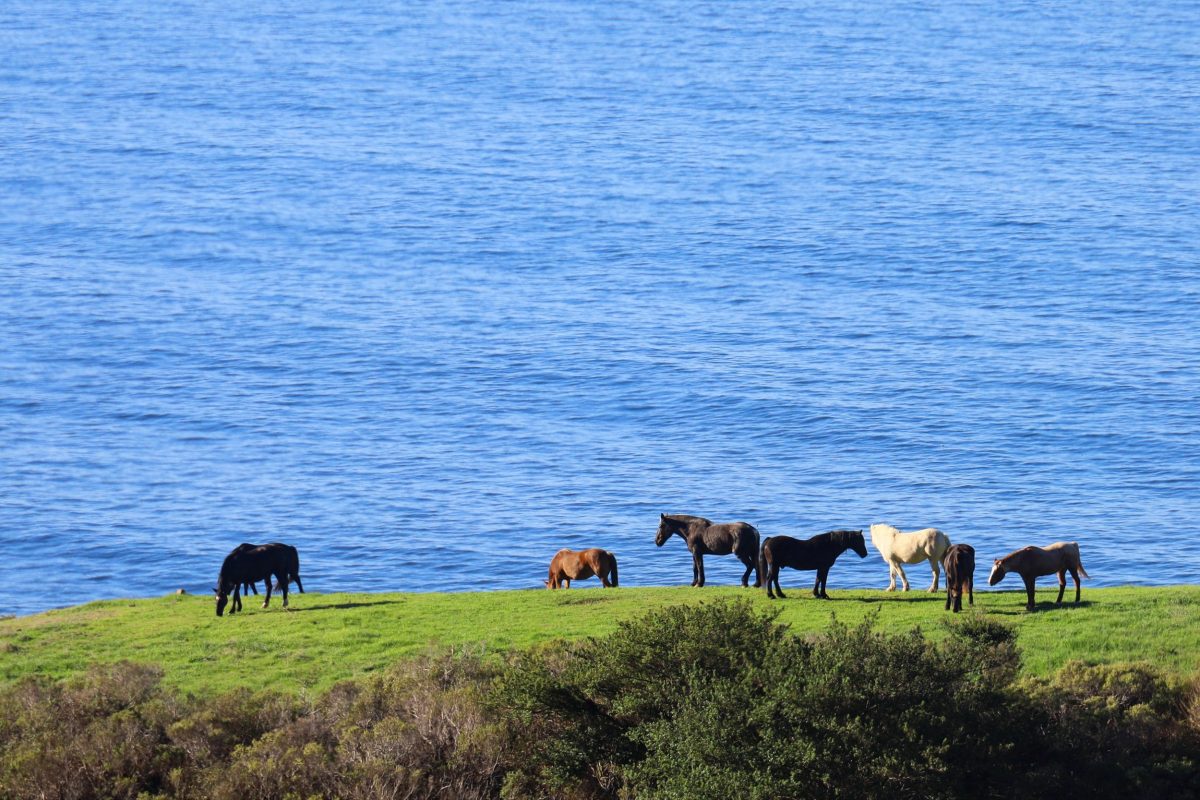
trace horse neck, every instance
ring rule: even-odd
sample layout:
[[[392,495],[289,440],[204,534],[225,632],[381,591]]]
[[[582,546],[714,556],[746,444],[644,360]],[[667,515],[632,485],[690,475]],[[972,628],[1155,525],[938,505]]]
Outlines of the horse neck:
[[[1028,564],[1030,553],[1023,551],[1019,551],[1001,559],[1000,566],[1008,572],[1015,572],[1020,573]]]

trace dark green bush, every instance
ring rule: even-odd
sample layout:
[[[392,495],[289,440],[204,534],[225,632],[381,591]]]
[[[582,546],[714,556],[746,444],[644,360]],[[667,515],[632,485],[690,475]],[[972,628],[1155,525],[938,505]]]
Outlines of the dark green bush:
[[[565,657],[524,656],[511,664],[495,698],[516,715],[527,735],[515,750],[509,789],[513,796],[566,796],[565,790],[589,787],[591,796],[618,796],[622,791],[644,798],[700,798],[875,797],[885,785],[892,797],[958,797],[987,781],[1006,778],[1038,754],[1027,743],[1033,728],[1004,691],[1014,655],[1010,631],[985,625],[959,628],[946,646],[934,647],[917,632],[891,636],[875,631],[870,622],[852,629],[835,622],[824,635],[803,641],[744,602],[668,609],[623,626],[615,635],[570,648]]]

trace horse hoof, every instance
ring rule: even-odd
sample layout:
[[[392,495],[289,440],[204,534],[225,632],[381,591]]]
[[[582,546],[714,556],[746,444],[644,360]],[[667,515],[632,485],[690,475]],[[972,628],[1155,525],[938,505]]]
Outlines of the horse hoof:
[[[261,606],[261,608],[265,609],[268,608],[268,605],[265,601]]]

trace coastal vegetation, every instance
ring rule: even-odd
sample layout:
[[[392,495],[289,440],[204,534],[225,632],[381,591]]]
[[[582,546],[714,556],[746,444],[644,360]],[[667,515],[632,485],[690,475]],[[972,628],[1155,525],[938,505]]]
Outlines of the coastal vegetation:
[[[85,658],[104,659],[98,644],[106,624],[142,662],[170,652],[154,634],[143,651],[133,648],[134,625],[112,610],[141,611],[146,624],[162,607],[231,639],[237,629],[196,599],[101,604],[4,623],[6,686],[0,692],[0,796],[8,798],[502,798],[598,798],[1019,797],[1069,796],[1082,785],[1095,797],[1190,797],[1200,790],[1200,698],[1194,678],[1195,622],[1170,625],[1189,654],[1170,665],[1159,659],[1169,635],[1149,624],[1178,606],[1194,611],[1196,592],[1177,588],[1097,591],[1091,606],[1008,613],[1018,595],[988,593],[988,613],[936,614],[932,595],[870,603],[848,592],[845,603],[765,602],[747,592],[654,590],[501,593],[463,596],[483,600],[473,621],[421,632],[432,639],[419,656],[394,654],[390,666],[352,666],[353,635],[315,656],[333,674],[355,673],[322,689],[276,672],[272,687],[253,691],[238,680],[301,651],[295,631],[290,651],[270,636],[264,650],[204,662],[202,641],[180,644],[209,671],[232,671],[234,679],[183,692],[181,663],[97,663],[60,679],[44,674],[11,675],[11,664],[54,642],[28,634],[56,617],[100,624],[78,645]],[[1088,619],[1124,604],[1140,606],[1150,664],[1096,658],[1104,633]],[[1031,648],[1051,646],[1042,625],[1083,634],[1074,641],[1085,659],[1032,669],[1025,657]],[[379,599],[306,596],[312,615],[334,629],[334,614],[390,608]],[[304,615],[280,612],[235,616],[252,640],[267,620],[281,629]],[[570,640],[542,638],[530,630],[555,617],[573,632]],[[502,648],[480,644],[495,633],[514,638],[522,628],[527,636]],[[451,602],[464,598],[405,595],[392,603]],[[607,599],[641,594],[638,612]],[[808,629],[808,608],[822,608],[824,622]],[[655,591],[682,601],[650,607]],[[525,623],[499,624],[504,606]],[[581,612],[608,607],[608,616]]]
[[[832,617],[852,626],[873,615],[880,631],[903,632],[919,626],[934,641],[943,637],[944,594],[831,589],[831,602],[811,598],[809,573],[795,579],[784,573],[789,599],[770,602],[764,592],[728,586],[688,587],[579,588],[566,591],[537,590],[453,593],[292,594],[292,610],[284,612],[275,598],[267,611],[250,600],[241,614],[216,618],[212,596],[172,595],[155,599],[101,601],[35,615],[0,620],[0,685],[31,675],[62,678],[81,673],[92,665],[126,660],[157,665],[165,685],[184,692],[211,693],[240,688],[316,693],[344,680],[368,676],[402,660],[444,647],[466,648],[489,657],[553,641],[605,636],[650,609],[745,598],[757,608],[779,610],[779,621],[801,635],[827,629]],[[1038,591],[1039,611],[1026,613],[1024,591],[976,591],[974,605],[966,608],[1014,625],[1025,674],[1046,676],[1073,660],[1096,664],[1144,661],[1173,674],[1189,675],[1200,669],[1200,586],[1085,588],[1082,604],[1055,606],[1056,587],[1044,586]]]

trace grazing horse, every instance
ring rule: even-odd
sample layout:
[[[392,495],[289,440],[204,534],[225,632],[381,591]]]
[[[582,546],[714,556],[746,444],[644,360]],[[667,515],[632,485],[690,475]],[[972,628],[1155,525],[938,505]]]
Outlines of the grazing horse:
[[[939,563],[950,543],[949,538],[941,531],[935,528],[927,528],[912,532],[902,532],[889,524],[871,524],[870,534],[873,545],[878,549],[889,568],[889,584],[886,591],[895,591],[897,573],[901,578],[903,591],[909,591],[909,584],[901,564],[912,564],[929,560],[933,575],[933,581],[928,591],[937,592],[940,576]]]
[[[817,571],[813,592],[816,598],[829,599],[825,589],[829,570],[836,559],[847,549],[851,549],[862,558],[867,557],[867,550],[861,530],[833,530],[802,541],[789,536],[766,537],[762,545],[759,571],[764,580],[768,597],[785,597],[779,583],[779,574],[781,566],[805,570],[812,569]]]
[[[975,567],[975,552],[972,546],[960,543],[951,545],[946,551],[942,560],[942,565],[945,571],[947,596],[945,609],[950,610],[953,602],[953,612],[961,612],[963,589],[967,591],[970,605],[973,605],[973,575]]]
[[[599,577],[603,587],[618,587],[618,571],[616,558],[611,552],[598,548],[591,548],[580,551],[565,549],[558,551],[551,561],[549,569],[549,578],[545,583],[549,589],[570,588],[570,580],[582,580],[595,576]]]
[[[221,617],[232,593],[231,615],[242,608],[240,590],[244,584],[265,580],[266,594],[262,608],[268,607],[272,589],[271,578],[276,577],[276,587],[283,593],[283,607],[288,607],[288,583],[293,579],[302,594],[304,592],[299,573],[298,553],[295,547],[280,543],[270,543],[258,546],[242,544],[229,553],[222,565],[214,592],[216,596],[216,614]]]
[[[1044,548],[1029,545],[995,561],[989,577],[989,585],[997,585],[1009,571],[1020,574],[1025,584],[1027,595],[1027,611],[1035,610],[1035,578],[1057,573],[1059,588],[1056,604],[1061,605],[1066,584],[1065,575],[1069,570],[1074,581],[1076,591],[1075,604],[1080,602],[1080,573],[1086,578],[1091,578],[1082,566],[1077,542],[1056,542]]]
[[[762,584],[758,566],[760,537],[757,529],[745,522],[715,524],[705,518],[688,515],[672,515],[660,514],[660,521],[654,543],[660,547],[676,533],[685,541],[693,559],[693,577],[692,586],[702,587],[705,582],[703,559],[704,554],[721,555],[734,554],[746,567],[740,583],[746,588],[751,571],[755,573],[754,587],[758,588]]]

